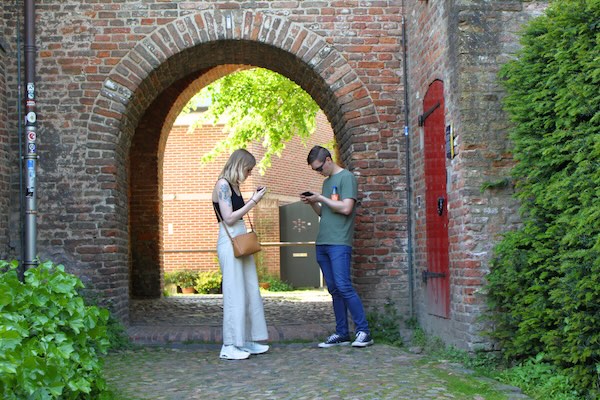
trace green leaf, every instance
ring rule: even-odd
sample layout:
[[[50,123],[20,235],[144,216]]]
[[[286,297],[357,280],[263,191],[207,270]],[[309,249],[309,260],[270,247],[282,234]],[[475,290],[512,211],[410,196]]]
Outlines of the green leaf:
[[[314,132],[316,125],[315,117],[320,108],[311,97],[294,82],[279,74],[263,68],[253,68],[228,75],[208,86],[194,97],[184,108],[184,113],[194,110],[202,105],[210,104],[207,110],[193,127],[208,123],[223,123],[228,137],[216,144],[212,151],[202,157],[203,162],[210,161],[224,151],[247,147],[252,142],[260,142],[266,151],[258,164],[261,173],[270,166],[272,155],[280,156],[287,142],[297,135],[304,141]]]

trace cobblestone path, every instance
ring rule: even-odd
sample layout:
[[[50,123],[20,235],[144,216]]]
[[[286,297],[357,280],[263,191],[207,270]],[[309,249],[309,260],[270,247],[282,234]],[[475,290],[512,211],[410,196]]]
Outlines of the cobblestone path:
[[[178,348],[145,348],[107,356],[105,368],[110,387],[128,400],[149,399],[379,399],[437,400],[450,399],[468,400],[525,399],[517,388],[505,387],[494,381],[474,377],[456,365],[437,361],[428,361],[422,356],[407,352],[403,349],[379,344],[361,350],[347,346],[320,350],[315,343],[274,345],[268,353],[240,361],[227,361],[218,358],[219,345],[182,346]]]
[[[152,300],[133,300],[131,304],[129,334],[136,344],[147,345],[133,350],[107,355],[105,362],[105,374],[111,388],[120,395],[119,400],[248,399],[319,399],[496,400],[512,400],[528,398],[517,388],[502,386],[497,382],[474,377],[457,365],[442,361],[432,361],[421,355],[410,353],[406,349],[379,344],[363,349],[348,347],[321,349],[315,345],[332,332],[335,326],[330,297],[326,291],[315,290],[302,292],[264,293],[263,298],[272,349],[268,353],[240,361],[219,360],[221,337],[222,297],[218,295],[198,296],[178,296]]]

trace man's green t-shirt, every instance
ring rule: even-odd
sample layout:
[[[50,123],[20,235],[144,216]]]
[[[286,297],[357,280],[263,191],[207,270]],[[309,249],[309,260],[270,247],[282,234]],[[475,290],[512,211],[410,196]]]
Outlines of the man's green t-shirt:
[[[319,231],[316,241],[316,245],[345,245],[352,246],[356,205],[353,209],[352,213],[348,216],[334,212],[327,206],[322,203]],[[350,171],[343,169],[343,170],[325,179],[322,188],[322,194],[327,197],[331,198],[333,187],[337,187],[340,200],[351,198],[357,201],[358,197],[357,181],[356,178]]]

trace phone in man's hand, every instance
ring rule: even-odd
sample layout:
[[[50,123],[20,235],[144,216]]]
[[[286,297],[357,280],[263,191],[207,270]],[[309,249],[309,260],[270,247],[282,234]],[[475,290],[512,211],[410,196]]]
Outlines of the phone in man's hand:
[[[313,193],[309,191],[306,191],[300,194],[303,196],[312,196],[313,194]]]

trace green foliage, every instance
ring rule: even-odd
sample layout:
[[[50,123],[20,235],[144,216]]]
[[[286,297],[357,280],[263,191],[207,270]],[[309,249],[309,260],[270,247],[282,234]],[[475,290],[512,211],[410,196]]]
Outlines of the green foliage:
[[[506,400],[507,396],[501,391],[497,389],[492,381],[479,379],[475,376],[452,372],[452,367],[449,367],[445,361],[437,364],[437,368],[430,369],[436,378],[436,384],[440,384],[447,387],[448,391],[453,394],[455,398],[462,399],[475,399],[498,400]],[[436,365],[436,363],[430,363],[431,366]]]
[[[110,350],[121,350],[133,348],[133,345],[130,339],[126,329],[120,321],[110,315],[107,324],[107,337],[110,343]]]
[[[290,291],[294,289],[293,287],[286,282],[283,281],[277,277],[271,275],[267,275],[260,281],[263,282],[269,283],[269,286],[268,291],[275,292],[281,292]]]
[[[228,137],[216,144],[212,151],[201,158],[205,162],[210,161],[223,152],[245,147],[252,142],[260,142],[266,151],[258,165],[261,172],[271,165],[271,157],[275,155],[280,156],[287,142],[297,135],[305,141],[314,131],[316,126],[316,117],[319,107],[310,96],[294,82],[281,75],[266,69],[256,68],[237,72],[226,76],[206,87],[188,103],[183,112],[188,112],[196,108],[198,104],[205,102],[207,97],[211,99],[207,112],[203,116],[200,123],[225,123],[225,131],[228,132]]]
[[[535,399],[546,400],[583,400],[585,395],[580,394],[572,377],[565,372],[553,365],[543,362],[543,354],[530,358],[516,365],[512,365],[497,351],[480,350],[473,352],[468,352],[452,346],[447,346],[437,337],[428,337],[415,320],[411,319],[407,323],[407,327],[414,329],[411,345],[421,346],[427,356],[425,359],[443,360],[447,362],[459,363],[463,366],[474,371],[479,375],[485,376],[522,389],[524,393]],[[596,398],[588,396],[590,400]]]
[[[504,104],[514,124],[511,134],[517,164],[513,170],[513,177],[518,189],[517,196],[521,201],[523,224],[519,230],[507,234],[497,248],[489,277],[488,298],[496,330],[490,334],[501,343],[506,357],[524,358],[544,354],[544,360],[564,369],[579,387],[595,393],[600,386],[598,371],[600,363],[600,216],[600,67],[600,0],[558,0],[553,2],[545,15],[532,21],[524,32],[522,49],[517,59],[504,66],[501,73],[508,93]]]
[[[383,311],[379,313],[379,310],[368,312],[366,316],[373,340],[377,343],[385,343],[396,346],[402,346],[403,342],[400,332],[400,322],[401,318],[393,302],[389,301],[384,306]]]
[[[174,283],[181,288],[187,288],[194,287],[195,285],[198,274],[196,271],[188,270],[181,270],[174,273]]]
[[[535,399],[552,400],[580,400],[584,397],[575,389],[576,385],[572,377],[559,370],[556,366],[543,362],[543,353],[535,357],[528,360],[502,372],[498,375],[498,379],[504,382],[521,388],[522,390]]]
[[[25,272],[25,283],[19,282],[16,271],[17,263],[0,262],[0,269],[7,271],[0,274],[0,393],[3,399],[79,399],[86,398],[101,399],[107,396],[105,381],[102,376],[102,361],[98,356],[106,353],[109,345],[106,326],[109,316],[108,311],[94,306],[86,306],[83,299],[76,291],[84,286],[78,278],[65,272],[63,266],[45,262]]]
[[[174,271],[175,272],[165,272],[164,275],[164,283],[167,284],[177,284],[178,274],[178,273]]]
[[[411,340],[411,344],[424,348],[427,344],[427,337],[425,333],[422,328],[418,327],[417,327],[413,329],[413,332]]]
[[[220,272],[212,271],[205,272],[198,272],[194,287],[197,292],[201,294],[214,294],[221,293],[222,276]]]
[[[510,184],[510,180],[507,178],[503,178],[493,181],[487,181],[483,183],[480,189],[481,194],[482,193],[486,190],[491,189],[501,189],[506,187]]]

